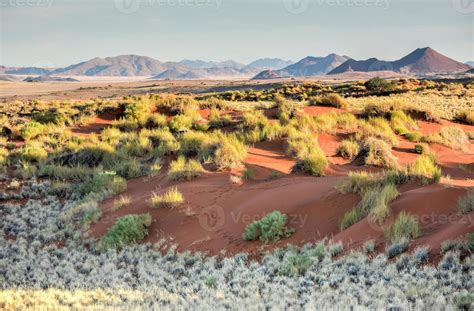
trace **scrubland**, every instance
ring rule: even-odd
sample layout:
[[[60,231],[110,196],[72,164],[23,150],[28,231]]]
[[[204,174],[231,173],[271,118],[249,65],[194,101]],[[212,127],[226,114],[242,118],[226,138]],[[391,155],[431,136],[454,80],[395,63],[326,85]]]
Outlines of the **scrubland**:
[[[472,309],[473,193],[473,85],[412,80],[389,82],[377,80],[332,86],[318,83],[289,84],[273,89],[199,95],[153,94],[77,102],[23,101],[0,107],[0,210],[1,216],[0,285],[0,307],[7,310],[28,309],[136,308],[147,309],[219,309],[264,308],[345,309],[350,306],[367,308],[434,309]]]

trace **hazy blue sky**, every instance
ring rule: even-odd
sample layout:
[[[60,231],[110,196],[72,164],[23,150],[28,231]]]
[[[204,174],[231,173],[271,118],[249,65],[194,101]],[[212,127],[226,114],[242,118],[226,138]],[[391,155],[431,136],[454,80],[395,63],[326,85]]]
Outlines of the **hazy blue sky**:
[[[474,0],[85,0],[0,0],[1,19],[0,40],[0,64],[12,66],[52,65],[63,66],[93,58],[126,54],[146,55],[165,61],[188,59],[220,60],[229,59],[246,62],[262,57],[275,57],[297,60],[308,55],[321,56],[334,52],[362,60],[372,56],[389,60],[397,59],[418,47],[430,46],[442,53],[461,61],[474,60]]]

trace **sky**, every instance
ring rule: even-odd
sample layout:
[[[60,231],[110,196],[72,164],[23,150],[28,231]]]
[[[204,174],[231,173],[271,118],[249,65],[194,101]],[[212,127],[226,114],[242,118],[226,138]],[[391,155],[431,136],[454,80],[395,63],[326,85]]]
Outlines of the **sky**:
[[[474,0],[468,0],[124,0],[0,0],[0,64],[10,66],[61,67],[94,58],[130,54],[145,55],[164,61],[178,61],[184,59],[220,60],[233,59],[240,62],[248,63],[258,58],[275,57],[296,61],[306,56],[324,56],[332,52],[358,59],[377,58],[387,60],[398,59],[417,48],[430,46],[441,53],[460,61],[474,61]]]

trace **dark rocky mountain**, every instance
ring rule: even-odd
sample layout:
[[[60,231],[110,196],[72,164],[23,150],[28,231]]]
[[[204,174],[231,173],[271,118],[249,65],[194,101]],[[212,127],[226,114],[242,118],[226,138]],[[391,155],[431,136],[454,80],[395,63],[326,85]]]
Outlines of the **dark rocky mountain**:
[[[272,78],[295,77],[305,77],[325,75],[332,70],[345,62],[350,58],[346,56],[337,55],[333,53],[325,57],[315,57],[309,56],[295,63],[284,68],[279,70],[267,71],[262,72],[255,76],[254,79],[267,79]]]
[[[349,60],[333,70],[328,74],[339,74],[349,72],[360,72],[383,71],[392,71],[408,75],[446,74],[464,72],[470,69],[469,65],[461,63],[439,53],[428,47],[416,50],[401,59],[394,61],[384,61],[373,58],[361,61],[353,60]]]

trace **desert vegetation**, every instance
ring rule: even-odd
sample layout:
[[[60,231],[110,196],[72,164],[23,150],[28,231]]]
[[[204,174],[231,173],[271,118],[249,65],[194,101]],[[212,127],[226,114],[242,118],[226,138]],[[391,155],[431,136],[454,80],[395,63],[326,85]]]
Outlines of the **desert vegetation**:
[[[463,221],[473,214],[472,169],[472,84],[451,84],[411,79],[389,81],[374,79],[364,82],[329,84],[317,82],[291,82],[265,89],[179,95],[165,93],[71,102],[24,101],[0,106],[0,225],[2,246],[0,252],[0,309],[134,308],[159,309],[195,307],[216,309],[242,307],[264,309],[279,306],[292,309],[338,308],[469,309],[472,305],[472,264],[473,236]],[[436,224],[422,217],[429,213],[452,222]]]

